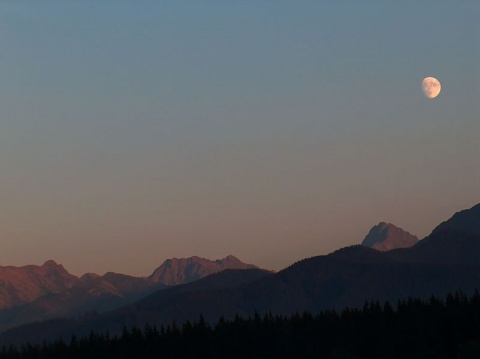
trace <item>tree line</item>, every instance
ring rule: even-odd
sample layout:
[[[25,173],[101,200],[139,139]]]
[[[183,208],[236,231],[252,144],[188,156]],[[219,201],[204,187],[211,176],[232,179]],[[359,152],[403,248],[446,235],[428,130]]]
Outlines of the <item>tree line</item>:
[[[221,319],[214,325],[208,324],[202,316],[194,322],[188,321],[180,325],[174,322],[169,325],[159,327],[148,325],[144,328],[125,328],[121,334],[97,333],[92,332],[89,336],[78,338],[74,336],[68,341],[61,339],[40,345],[4,346],[0,352],[0,359],[126,358],[156,358],[161,359],[182,358],[300,358],[353,359],[480,359],[480,294],[477,290],[472,296],[458,292],[441,299],[433,296],[427,300],[409,299],[399,301],[394,307],[388,302],[380,303],[376,301],[366,302],[362,308],[346,308],[340,312],[329,310],[314,314],[307,312],[290,315],[259,314],[246,318],[238,315],[232,320]]]

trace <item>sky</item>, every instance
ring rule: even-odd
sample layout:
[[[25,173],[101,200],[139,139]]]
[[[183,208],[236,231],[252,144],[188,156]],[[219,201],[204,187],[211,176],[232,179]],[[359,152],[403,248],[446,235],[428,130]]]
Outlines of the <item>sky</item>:
[[[52,258],[74,274],[115,272],[147,276],[167,258],[197,256],[215,259],[231,254],[264,268],[278,270],[304,258],[325,254],[345,246],[360,243],[371,227],[381,221],[390,222],[422,238],[454,213],[480,203],[480,3],[476,1],[206,1],[0,1],[0,265],[40,264]],[[429,75],[440,79],[443,91],[433,100],[422,95],[421,80]]]

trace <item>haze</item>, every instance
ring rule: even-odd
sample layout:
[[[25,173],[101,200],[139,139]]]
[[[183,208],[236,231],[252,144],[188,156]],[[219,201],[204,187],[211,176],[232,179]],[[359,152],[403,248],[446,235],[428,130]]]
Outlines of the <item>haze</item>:
[[[0,6],[0,231],[0,265],[40,264],[51,257],[75,274],[112,271],[146,276],[166,258],[196,255],[214,259],[233,254],[246,262],[277,270],[299,259],[327,253],[344,246],[360,242],[371,227],[381,221],[391,222],[422,238],[454,212],[480,203],[480,23],[480,4],[473,1],[383,3],[266,1],[262,2],[59,2],[1,2]],[[442,93],[433,101],[423,97],[420,81],[432,75],[442,82]]]

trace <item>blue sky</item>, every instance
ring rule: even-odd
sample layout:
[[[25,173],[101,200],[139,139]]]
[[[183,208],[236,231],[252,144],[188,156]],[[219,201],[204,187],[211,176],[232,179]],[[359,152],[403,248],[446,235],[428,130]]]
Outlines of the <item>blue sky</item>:
[[[371,226],[386,220],[422,237],[455,212],[480,202],[480,88],[480,5],[474,1],[367,2],[221,1],[146,1],[10,2],[0,3],[0,169],[0,211],[1,265],[37,263],[53,258],[75,273],[112,271],[146,275],[167,258],[198,255],[214,259],[232,254],[261,266],[277,270],[299,259],[325,253],[361,241]],[[442,93],[432,101],[421,94],[421,79],[435,75],[442,82]]]

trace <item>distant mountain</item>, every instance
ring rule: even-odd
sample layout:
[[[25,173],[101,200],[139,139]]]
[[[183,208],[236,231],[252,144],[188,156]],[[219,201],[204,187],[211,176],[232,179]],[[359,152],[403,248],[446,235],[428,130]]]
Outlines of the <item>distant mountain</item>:
[[[61,336],[68,341],[72,334],[79,336],[86,335],[92,330],[121,334],[123,327],[137,326],[142,328],[147,324],[166,325],[175,320],[178,325],[188,320],[195,321],[201,315],[212,324],[221,317],[233,319],[235,315],[252,316],[257,312],[261,315],[270,311],[274,314],[288,315],[306,310],[313,312],[327,309],[362,306],[365,300],[390,300],[393,305],[401,298],[416,297],[427,298],[433,294],[441,296],[458,289],[471,292],[476,288],[480,274],[480,267],[475,268],[447,265],[432,265],[398,262],[385,253],[359,245],[342,249],[331,254],[303,260],[276,274],[255,269],[245,270],[227,270],[188,284],[173,287],[158,291],[136,302],[116,310],[95,316],[76,319],[60,319],[18,327],[0,334],[0,344],[30,342],[40,342],[45,339],[53,340]]]
[[[88,312],[100,312],[114,309],[139,299],[152,292],[161,289],[165,286],[148,282],[145,278],[137,278],[124,275],[109,273],[103,276],[89,273],[79,278],[71,288],[58,293],[48,293],[31,302],[0,311],[0,331],[16,326],[36,321],[45,320],[58,317],[68,317],[82,315]]]
[[[4,309],[30,302],[46,294],[53,293],[59,293],[72,288],[79,278],[68,273],[63,266],[56,263],[51,260],[46,262],[42,266],[30,265],[19,267],[8,266],[6,267],[0,267],[0,309]]]
[[[231,255],[230,255],[225,258],[213,261],[203,258],[195,256],[188,258],[179,258],[167,259],[161,266],[156,269],[148,279],[150,282],[159,283],[170,286],[188,283],[227,269],[252,269],[257,267],[253,265],[243,263],[237,258]]]
[[[459,213],[435,229],[432,234],[412,247],[381,252],[361,245],[344,248],[330,254],[302,260],[275,274],[256,269],[242,270],[227,270],[190,283],[165,289],[151,294],[136,302],[106,313],[77,319],[62,319],[27,325],[9,330],[0,335],[0,344],[20,343],[26,340],[38,342],[44,339],[54,339],[62,335],[67,339],[74,333],[81,336],[92,330],[107,330],[111,333],[120,333],[124,326],[143,326],[147,323],[165,325],[174,320],[179,324],[188,319],[196,321],[201,313],[208,321],[215,322],[222,316],[232,319],[236,314],[245,315],[270,312],[285,315],[306,310],[314,312],[326,309],[362,306],[365,300],[389,301],[394,305],[401,299],[412,297],[427,298],[432,295],[443,296],[447,293],[459,290],[470,293],[480,286],[480,235],[477,230],[480,219],[480,205]]]
[[[186,319],[198,319],[198,313],[203,313],[209,318],[215,317],[219,313],[225,313],[227,317],[244,312],[236,303],[236,299],[230,295],[235,292],[237,287],[242,287],[258,280],[272,276],[272,272],[256,269],[248,269],[246,270],[225,270],[188,284],[170,287],[154,293],[135,303],[104,314],[93,314],[78,318],[59,318],[41,322],[29,324],[8,330],[0,335],[0,345],[4,343],[38,343],[46,339],[63,337],[69,339],[74,332],[78,336],[86,335],[93,330],[112,330],[111,334],[121,332],[124,325],[129,327],[138,324],[143,327],[146,322],[152,323],[177,321],[178,325]],[[165,296],[162,292],[168,292]]]
[[[404,230],[390,223],[380,222],[379,224],[371,228],[371,229],[363,241],[362,245],[381,251],[389,251],[393,249],[404,248],[409,248],[417,244],[419,240],[417,236],[415,236]]]
[[[4,273],[4,278],[16,283],[16,291],[8,290],[8,286],[0,286],[0,295],[4,292],[11,295],[0,297],[7,304],[0,311],[0,331],[16,326],[35,321],[45,320],[57,317],[68,317],[82,315],[87,312],[101,312],[111,310],[139,299],[155,291],[170,286],[190,282],[207,275],[231,268],[236,269],[250,268],[255,266],[245,264],[233,256],[229,256],[223,259],[214,261],[197,257],[167,260],[148,277],[136,277],[109,272],[102,276],[92,273],[88,273],[79,278],[71,275],[61,266],[51,260],[42,266],[10,267],[0,268],[0,275]],[[23,298],[22,302],[16,299]]]

